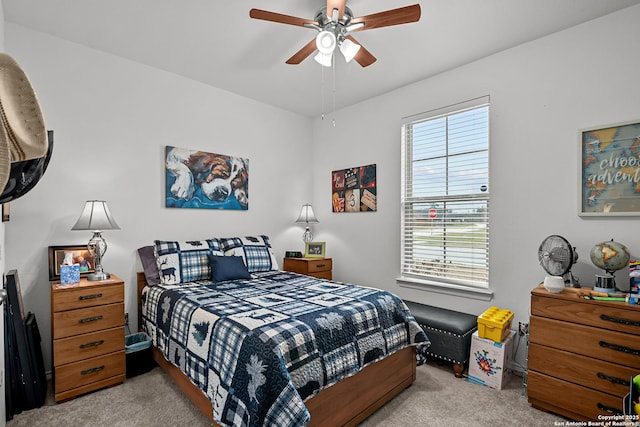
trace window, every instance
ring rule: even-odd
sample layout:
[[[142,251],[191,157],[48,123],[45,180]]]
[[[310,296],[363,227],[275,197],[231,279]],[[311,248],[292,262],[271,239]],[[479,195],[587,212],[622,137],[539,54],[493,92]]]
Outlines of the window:
[[[489,105],[487,97],[416,118],[404,123],[402,127],[402,241],[401,280],[424,281],[431,284],[457,287],[488,288],[489,220]]]

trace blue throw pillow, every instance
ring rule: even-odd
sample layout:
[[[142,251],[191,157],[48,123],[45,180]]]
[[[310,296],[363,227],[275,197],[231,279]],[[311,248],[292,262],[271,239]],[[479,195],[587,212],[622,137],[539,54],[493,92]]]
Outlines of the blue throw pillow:
[[[209,259],[211,264],[211,280],[215,282],[240,279],[251,279],[251,276],[246,267],[241,256],[219,256],[209,255]]]

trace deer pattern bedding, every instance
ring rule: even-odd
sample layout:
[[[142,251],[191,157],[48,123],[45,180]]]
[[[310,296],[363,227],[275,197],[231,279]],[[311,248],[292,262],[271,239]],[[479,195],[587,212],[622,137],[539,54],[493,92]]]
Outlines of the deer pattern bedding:
[[[219,282],[204,281],[146,287],[142,297],[142,311],[144,327],[156,347],[163,352],[166,359],[181,369],[212,401],[213,417],[219,424],[227,426],[304,426],[311,420],[304,401],[333,384],[360,371],[363,367],[408,346],[416,346],[420,355],[430,342],[400,298],[386,291],[324,280],[289,272],[271,271],[253,274],[254,279]]]

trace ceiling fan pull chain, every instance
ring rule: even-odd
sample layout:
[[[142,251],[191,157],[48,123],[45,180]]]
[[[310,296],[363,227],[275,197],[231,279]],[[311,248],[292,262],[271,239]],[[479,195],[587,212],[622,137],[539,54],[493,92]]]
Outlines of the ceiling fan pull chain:
[[[336,88],[336,84],[335,63],[335,56],[337,55],[333,55],[332,58],[332,75],[333,81],[332,98],[333,96],[332,103],[333,101],[332,124],[334,128],[336,126],[335,117],[335,106]]]
[[[321,97],[322,109],[321,120],[324,120],[325,116],[325,87],[324,68],[326,67],[320,67],[321,69]]]

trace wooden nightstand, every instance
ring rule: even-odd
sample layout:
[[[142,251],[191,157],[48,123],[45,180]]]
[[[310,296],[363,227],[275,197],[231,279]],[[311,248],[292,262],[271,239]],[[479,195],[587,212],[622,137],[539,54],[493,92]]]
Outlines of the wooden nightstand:
[[[62,285],[58,282],[51,282],[51,300],[54,380],[55,398],[57,402],[73,398],[81,394],[120,383],[125,380],[124,295],[124,281],[112,274],[110,279],[102,281],[89,281],[83,278],[78,285]]]
[[[623,412],[623,399],[629,392],[629,380],[637,374],[640,363],[640,307],[623,302],[591,301],[579,297],[576,292],[566,289],[560,293],[550,293],[542,286],[538,286],[531,293],[530,343],[528,355],[528,399],[533,407],[556,413],[574,420],[596,420],[602,417]]]
[[[284,270],[330,280],[332,279],[332,258],[285,258],[283,268]]]

